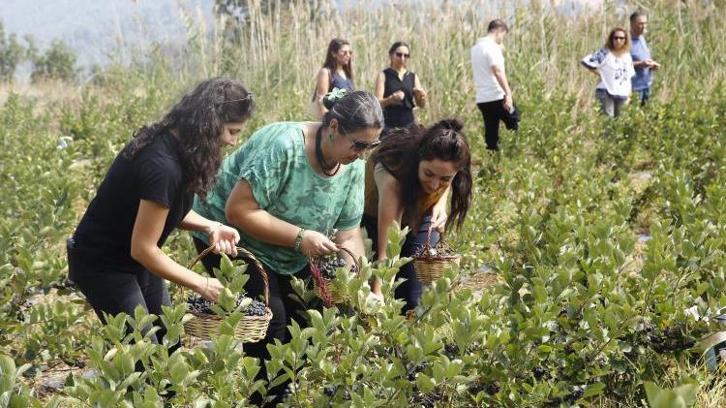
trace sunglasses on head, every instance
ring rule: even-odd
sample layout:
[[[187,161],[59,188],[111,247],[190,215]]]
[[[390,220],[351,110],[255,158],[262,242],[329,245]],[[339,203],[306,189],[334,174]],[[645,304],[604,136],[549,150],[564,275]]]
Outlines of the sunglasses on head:
[[[369,150],[374,148],[380,144],[381,142],[382,141],[378,140],[368,143],[370,142],[364,142],[356,140],[352,140],[352,149],[357,152]]]
[[[396,52],[395,55],[400,58],[410,58],[410,54],[408,53]]]

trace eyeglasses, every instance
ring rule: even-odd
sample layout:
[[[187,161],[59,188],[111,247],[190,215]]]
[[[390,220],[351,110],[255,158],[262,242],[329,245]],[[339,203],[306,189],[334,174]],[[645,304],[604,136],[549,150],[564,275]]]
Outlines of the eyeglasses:
[[[395,55],[400,58],[410,58],[410,54],[407,53],[397,52],[396,51]]]
[[[352,140],[352,144],[351,148],[356,152],[360,152],[372,149],[378,146],[381,142],[380,140],[377,140],[369,143],[356,140]]]

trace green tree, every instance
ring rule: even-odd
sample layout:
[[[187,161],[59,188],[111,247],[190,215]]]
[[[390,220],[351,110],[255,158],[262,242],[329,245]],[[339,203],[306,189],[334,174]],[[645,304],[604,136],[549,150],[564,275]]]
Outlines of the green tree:
[[[74,81],[77,76],[77,71],[75,67],[77,57],[71,49],[61,40],[54,40],[44,54],[40,55],[36,55],[32,58],[34,67],[31,76],[31,80],[35,82],[42,79],[58,79],[66,81]]]
[[[2,22],[0,22],[0,81],[5,82],[12,81],[17,66],[22,62],[25,57],[25,50],[21,44],[19,43],[15,34],[6,35]]]

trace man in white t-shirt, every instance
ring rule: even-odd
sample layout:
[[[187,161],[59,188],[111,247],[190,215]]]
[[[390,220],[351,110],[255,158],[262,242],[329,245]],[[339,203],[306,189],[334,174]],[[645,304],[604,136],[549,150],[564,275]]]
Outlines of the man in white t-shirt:
[[[485,128],[485,141],[489,150],[498,150],[499,130],[499,121],[504,119],[513,109],[512,93],[506,77],[504,59],[502,52],[501,44],[508,30],[506,23],[498,18],[489,22],[487,35],[477,40],[476,44],[471,48],[471,60],[476,91],[476,99],[477,105],[482,114]]]

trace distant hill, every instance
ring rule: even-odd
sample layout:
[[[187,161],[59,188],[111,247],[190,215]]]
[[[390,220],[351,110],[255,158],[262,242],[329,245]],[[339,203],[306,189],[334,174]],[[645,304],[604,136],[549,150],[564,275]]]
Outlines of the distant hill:
[[[59,38],[66,42],[78,55],[78,66],[88,67],[94,64],[105,65],[109,60],[109,56],[115,53],[122,57],[130,50],[142,48],[154,42],[172,43],[183,42],[186,38],[184,15],[190,16],[195,22],[201,19],[211,23],[214,0],[0,0],[0,17],[8,33],[15,33],[21,38],[26,34],[30,34],[34,37],[39,48],[43,50],[52,40]]]

